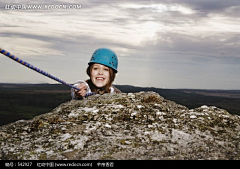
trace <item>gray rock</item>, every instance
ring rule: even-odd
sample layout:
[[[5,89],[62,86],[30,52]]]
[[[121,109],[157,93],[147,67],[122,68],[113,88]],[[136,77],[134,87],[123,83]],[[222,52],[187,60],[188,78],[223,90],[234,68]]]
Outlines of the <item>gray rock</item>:
[[[34,159],[47,160],[55,159],[57,160],[66,159],[76,160],[81,159],[85,160],[96,159],[136,159],[140,160],[155,159],[240,159],[240,116],[230,114],[225,110],[212,106],[203,106],[190,110],[186,107],[165,99],[154,92],[140,92],[136,93],[107,94],[91,96],[86,99],[80,100],[72,100],[62,104],[50,112],[36,117],[31,120],[22,120],[6,125],[0,127],[0,160],[6,159],[11,160],[17,159],[24,160]]]

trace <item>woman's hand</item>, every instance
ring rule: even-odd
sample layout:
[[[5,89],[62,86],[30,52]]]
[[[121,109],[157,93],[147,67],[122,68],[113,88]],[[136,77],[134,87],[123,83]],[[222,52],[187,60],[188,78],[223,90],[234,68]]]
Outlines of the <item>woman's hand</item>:
[[[80,91],[76,90],[74,90],[75,92],[75,96],[78,97],[85,97],[85,96],[87,92],[87,88],[88,88],[86,84],[84,83],[80,83],[80,84],[76,86],[76,87],[80,89]]]

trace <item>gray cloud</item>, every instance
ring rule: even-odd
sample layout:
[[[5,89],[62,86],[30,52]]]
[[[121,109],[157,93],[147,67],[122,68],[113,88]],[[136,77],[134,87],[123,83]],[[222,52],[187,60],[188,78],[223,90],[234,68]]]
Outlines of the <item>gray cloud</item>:
[[[208,0],[194,1],[190,0],[136,1],[114,1],[108,0],[100,3],[100,1],[74,1],[68,2],[64,0],[60,1],[54,0],[50,4],[77,4],[81,3],[83,9],[77,10],[3,10],[4,2],[0,1],[0,9],[2,13],[0,35],[1,38],[0,45],[10,49],[14,49],[23,54],[29,52],[29,56],[36,51],[36,55],[31,57],[31,60],[37,59],[41,64],[43,61],[54,62],[55,57],[60,59],[55,63],[65,67],[69,70],[78,70],[67,74],[64,70],[51,68],[48,70],[61,74],[71,82],[79,79],[75,77],[85,77],[85,67],[93,51],[100,47],[108,47],[114,50],[119,57],[119,73],[117,77],[116,83],[121,84],[132,84],[140,86],[166,87],[169,88],[211,88],[240,89],[238,82],[240,72],[235,68],[240,66],[240,52],[239,45],[240,41],[239,8],[239,2],[236,0],[227,1],[219,0]],[[7,3],[40,4],[49,4],[49,1],[15,1],[11,0]],[[207,82],[206,85],[201,86],[203,80]],[[233,82],[226,87],[226,81]],[[3,74],[7,73],[3,68]],[[11,41],[11,45],[6,42]],[[227,76],[228,72],[231,76]],[[5,78],[10,82],[9,78]],[[25,83],[29,79],[25,79]],[[4,83],[4,78],[1,78]]]

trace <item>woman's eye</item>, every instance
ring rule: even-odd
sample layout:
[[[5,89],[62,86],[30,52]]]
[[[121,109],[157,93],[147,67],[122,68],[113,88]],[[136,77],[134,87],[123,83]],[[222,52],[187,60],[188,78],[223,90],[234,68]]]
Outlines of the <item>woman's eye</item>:
[[[109,71],[109,69],[105,69],[105,71]]]
[[[95,67],[92,69],[96,70],[99,68]]]

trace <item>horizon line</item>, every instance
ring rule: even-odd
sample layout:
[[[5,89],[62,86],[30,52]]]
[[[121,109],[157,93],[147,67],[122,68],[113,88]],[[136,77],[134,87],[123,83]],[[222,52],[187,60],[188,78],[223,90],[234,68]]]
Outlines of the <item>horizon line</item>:
[[[174,88],[158,87],[143,87],[134,85],[126,84],[112,84],[116,86],[116,85],[119,86],[129,86],[143,88],[152,88],[161,89],[165,90],[163,89],[170,90],[215,90],[230,91],[239,91],[240,89],[205,89],[201,88],[203,89],[199,88]],[[65,86],[63,84],[57,83],[15,83],[5,82],[7,83],[0,82],[0,85],[6,84],[5,85],[9,84],[14,85],[45,85],[43,84],[52,85],[61,85]]]

